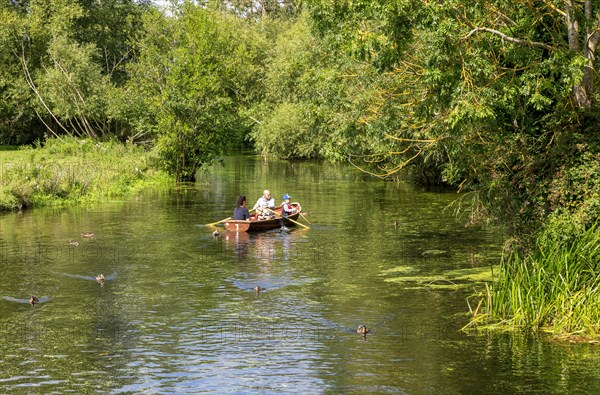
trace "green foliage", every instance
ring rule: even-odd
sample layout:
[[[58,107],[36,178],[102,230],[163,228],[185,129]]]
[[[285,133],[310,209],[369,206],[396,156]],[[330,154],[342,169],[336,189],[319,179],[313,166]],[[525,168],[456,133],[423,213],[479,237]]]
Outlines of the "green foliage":
[[[348,152],[351,139],[347,134],[347,127],[353,128],[354,121],[353,114],[348,114],[349,100],[346,91],[350,87],[343,75],[357,71],[330,56],[328,43],[313,36],[310,30],[310,22],[307,14],[303,14],[290,26],[286,27],[279,35],[266,63],[266,72],[264,84],[264,98],[251,109],[250,116],[257,121],[257,125],[250,135],[259,151],[266,155],[288,159],[313,158],[344,159]]]
[[[591,153],[587,145],[582,143],[575,146],[579,155],[573,155],[572,163],[560,166],[549,184],[548,196],[549,210],[557,215],[564,215],[570,218],[570,222],[580,227],[588,226],[595,221],[600,218],[600,152]]]
[[[156,159],[146,151],[133,145],[125,145],[114,141],[84,140],[65,139],[61,140],[50,139],[43,148],[30,148],[18,151],[0,152],[0,162],[2,170],[0,177],[0,210],[10,210],[29,207],[56,206],[99,201],[110,197],[121,196],[150,183],[165,182],[167,177],[155,170]]]
[[[207,2],[206,6],[211,7],[220,12],[227,13],[231,13],[239,17],[246,18],[252,20],[256,19],[261,20],[285,19],[292,17],[296,13],[298,8],[294,1],[268,0],[254,1],[256,0],[212,0]]]
[[[421,6],[420,2],[411,0],[378,0],[340,1],[316,0],[308,3],[306,7],[310,10],[315,29],[323,35],[335,35],[335,40],[345,52],[361,60],[368,60],[381,69],[387,69],[398,63],[403,56],[403,52],[413,37],[413,24],[420,14]]]
[[[46,131],[48,135],[66,134],[91,136],[107,134],[126,136],[132,134],[131,126],[118,110],[121,103],[114,103],[114,99],[124,95],[114,86],[121,86],[126,80],[125,66],[134,59],[134,53],[128,41],[141,27],[141,15],[148,7],[147,3],[128,0],[113,0],[100,2],[89,0],[32,0],[24,2],[2,2],[0,9],[0,97],[0,141],[11,143],[30,143],[41,137]]]
[[[482,310],[478,311],[473,324],[491,324],[494,328],[504,330],[523,330],[542,331],[562,336],[575,335],[585,338],[600,338],[600,288],[597,280],[600,273],[600,229],[597,224],[584,228],[573,227],[569,217],[555,217],[539,235],[532,253],[514,251],[502,262],[497,279],[483,301]]]
[[[15,5],[15,9],[7,3],[0,6],[0,143],[11,144],[20,144],[29,142],[32,137],[41,137],[41,132],[32,133],[31,129],[39,128],[41,124],[36,121],[37,117],[31,106],[33,94],[22,76],[22,69],[18,59],[15,55],[14,51],[20,48],[20,37],[22,33],[24,23],[20,8]]]
[[[127,66],[136,59],[135,47],[131,42],[132,37],[137,36],[144,33],[142,19],[143,15],[150,10],[150,2],[137,0],[105,0],[101,1],[93,0],[79,0],[85,12],[77,21],[77,25],[80,32],[79,37],[82,44],[92,44],[98,49],[94,55],[95,63],[102,66],[102,74],[110,78],[113,83],[120,86],[128,80]]]
[[[262,147],[262,151],[263,155],[273,154],[284,159],[297,158],[309,158],[317,156],[317,150],[320,145],[320,142],[314,140],[314,136],[312,132],[312,116],[311,109],[306,107],[301,103],[280,103],[273,111],[268,119],[258,128],[259,132],[255,133],[255,140],[257,147]]]
[[[257,81],[261,73],[260,61],[264,48],[264,41],[261,35],[242,20],[230,15],[222,14],[186,3],[181,9],[176,22],[156,12],[147,15],[145,22],[149,32],[139,44],[140,62],[132,68],[131,90],[141,94],[131,100],[135,103],[129,108],[137,111],[130,113],[137,125],[156,134],[157,141],[156,148],[163,167],[179,180],[193,180],[198,169],[228,147],[241,145],[244,137],[248,132],[250,123],[240,115],[258,93]]]
[[[50,106],[54,115],[65,121],[70,121],[74,119],[85,117],[95,119],[101,119],[104,115],[105,102],[109,97],[110,84],[107,77],[102,76],[100,68],[91,60],[96,49],[93,45],[81,45],[62,37],[56,37],[49,43],[48,54],[53,63],[53,67],[47,68],[41,76],[37,79],[39,91],[43,98],[46,105]],[[94,134],[94,130],[89,130],[87,134]],[[80,129],[86,129],[86,125],[81,125]]]

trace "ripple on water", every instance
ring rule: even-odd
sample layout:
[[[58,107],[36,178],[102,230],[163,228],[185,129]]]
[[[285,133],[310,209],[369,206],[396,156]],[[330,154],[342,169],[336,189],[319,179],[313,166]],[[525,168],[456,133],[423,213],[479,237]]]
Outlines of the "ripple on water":
[[[592,348],[549,345],[535,338],[518,342],[519,336],[471,335],[460,332],[467,310],[465,291],[442,292],[432,287],[409,290],[405,280],[414,275],[445,277],[453,270],[490,265],[502,248],[496,235],[489,229],[465,228],[444,208],[456,195],[416,190],[400,182],[390,183],[360,177],[349,168],[322,163],[277,162],[240,156],[226,159],[226,166],[215,166],[214,173],[204,174],[211,186],[198,183],[176,191],[167,188],[143,191],[128,201],[82,209],[40,210],[0,216],[0,270],[3,288],[0,304],[0,393],[32,393],[195,394],[201,391],[220,393],[481,393],[522,393],[527,392],[598,393],[598,353]],[[295,229],[288,234],[273,232],[262,234],[213,237],[210,230],[195,226],[228,216],[239,192],[258,195],[265,183],[279,196],[287,191],[299,199],[306,210],[312,211],[310,231]],[[64,244],[82,231],[94,231],[99,237],[83,241],[75,248]],[[52,302],[31,308],[26,304],[31,292],[52,297]],[[119,273],[102,287],[94,282],[98,273]],[[360,323],[372,330],[365,339],[355,332]],[[257,285],[267,289],[258,295],[253,290]]]

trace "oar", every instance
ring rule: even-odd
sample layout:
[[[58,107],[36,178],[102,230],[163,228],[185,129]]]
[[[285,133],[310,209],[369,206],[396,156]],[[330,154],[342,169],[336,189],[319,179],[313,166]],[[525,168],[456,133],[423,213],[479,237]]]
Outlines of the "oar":
[[[283,218],[282,216],[283,219],[288,220],[307,229],[309,229],[309,227],[294,220],[288,217]],[[268,208],[266,208],[267,210],[276,215],[280,215],[281,218],[281,216],[280,214]]]
[[[229,217],[222,220],[212,223],[207,224],[204,226],[210,226],[208,227],[214,226],[223,222],[234,219],[231,217]],[[250,212],[250,213],[254,211],[254,209],[248,211]]]
[[[220,223],[225,222],[232,219],[232,217],[228,217],[228,218],[212,223],[207,224],[204,226],[214,226]]]
[[[299,215],[304,219],[308,222],[307,223],[311,224],[311,223],[300,211]]]

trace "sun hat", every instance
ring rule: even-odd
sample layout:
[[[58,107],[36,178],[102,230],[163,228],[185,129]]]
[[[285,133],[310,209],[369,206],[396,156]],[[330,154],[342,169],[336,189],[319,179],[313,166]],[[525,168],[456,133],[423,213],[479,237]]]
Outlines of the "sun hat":
[[[283,197],[283,200],[290,199],[291,199],[291,196],[286,193]]]

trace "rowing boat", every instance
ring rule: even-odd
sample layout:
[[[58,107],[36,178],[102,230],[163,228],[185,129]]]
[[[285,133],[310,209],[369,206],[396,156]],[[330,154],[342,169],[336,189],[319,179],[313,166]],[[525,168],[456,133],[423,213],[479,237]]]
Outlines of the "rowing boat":
[[[284,226],[288,227],[295,226],[297,220],[302,210],[299,203],[291,203],[292,206],[298,211],[293,214],[283,218],[282,214],[282,205],[275,207],[272,211],[278,214],[272,218],[260,220],[256,218],[256,215],[252,216],[250,221],[244,220],[226,220],[223,224],[228,231],[233,232],[246,232],[263,231],[280,228]]]

